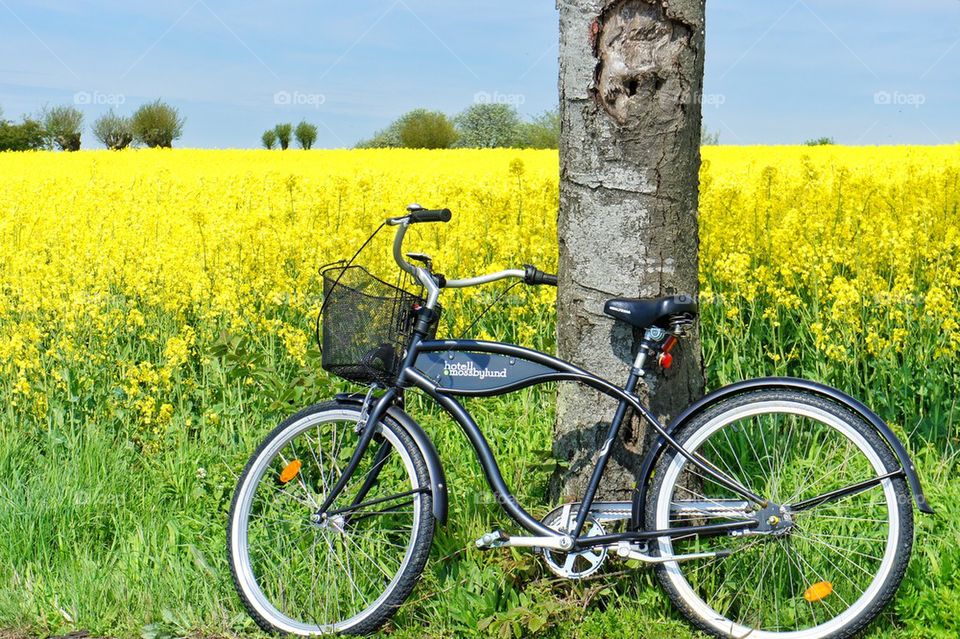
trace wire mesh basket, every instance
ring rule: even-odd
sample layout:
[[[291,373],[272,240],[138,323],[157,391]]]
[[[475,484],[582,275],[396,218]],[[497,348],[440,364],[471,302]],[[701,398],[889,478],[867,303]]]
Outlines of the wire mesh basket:
[[[348,265],[328,268],[322,272],[324,283],[324,304],[321,310],[322,334],[322,368],[327,371],[344,379],[363,384],[379,383],[385,385],[393,383],[399,371],[416,318],[416,310],[425,303],[424,298],[376,278],[362,267]],[[436,335],[436,320],[426,338],[431,339]],[[439,305],[436,309],[439,318]]]

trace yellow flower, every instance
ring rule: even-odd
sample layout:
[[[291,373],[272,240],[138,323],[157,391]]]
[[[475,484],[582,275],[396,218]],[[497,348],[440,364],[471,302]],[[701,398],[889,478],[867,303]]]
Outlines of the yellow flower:
[[[173,337],[167,340],[164,352],[168,367],[174,368],[186,362],[189,356],[189,347],[186,341],[179,337]]]
[[[28,395],[30,393],[31,389],[30,385],[25,377],[20,377],[14,385],[13,388],[13,392],[16,394]]]
[[[138,329],[143,328],[146,324],[145,318],[142,312],[136,308],[132,308],[127,315],[127,327],[134,329]]]
[[[162,425],[169,423],[174,413],[174,409],[172,405],[168,403],[163,403],[160,407],[157,413],[157,418],[156,416],[157,423]]]
[[[929,288],[925,296],[924,309],[927,316],[935,318],[942,318],[947,317],[956,312],[955,298],[953,299],[939,286],[936,285]]]
[[[306,356],[308,341],[307,337],[303,331],[283,324],[279,331],[279,334],[290,357],[302,366],[306,364]]]

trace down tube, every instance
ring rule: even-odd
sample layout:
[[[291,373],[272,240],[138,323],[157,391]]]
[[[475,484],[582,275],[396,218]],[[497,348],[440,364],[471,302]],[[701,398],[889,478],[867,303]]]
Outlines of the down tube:
[[[412,368],[405,369],[402,375],[416,373],[422,380],[421,385],[426,384],[435,391],[430,394],[475,396],[479,397],[501,394],[545,381],[575,381],[586,385],[616,400],[626,402],[631,409],[653,427],[663,445],[675,450],[720,485],[725,487],[757,504],[766,505],[768,501],[741,485],[698,455],[687,450],[677,442],[647,407],[641,404],[638,398],[625,390],[568,363],[540,352],[509,344],[468,340],[426,341],[418,346],[418,352],[467,351],[486,354],[504,355],[516,361],[529,361],[557,372],[521,376],[517,382],[494,388],[482,389],[449,388],[434,386],[443,376],[432,379]]]
[[[501,507],[521,526],[532,534],[553,537],[557,536],[557,532],[545,526],[523,509],[507,487],[498,465],[489,445],[476,423],[463,406],[451,397],[438,393],[435,384],[411,367],[405,371],[406,378],[441,405],[451,418],[459,424],[471,443],[489,485]]]

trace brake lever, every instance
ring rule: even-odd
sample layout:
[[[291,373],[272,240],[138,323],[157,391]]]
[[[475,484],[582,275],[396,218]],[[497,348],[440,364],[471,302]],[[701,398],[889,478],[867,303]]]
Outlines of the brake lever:
[[[405,253],[406,257],[414,261],[422,263],[428,271],[432,271],[433,262],[432,257],[426,254],[422,253]]]

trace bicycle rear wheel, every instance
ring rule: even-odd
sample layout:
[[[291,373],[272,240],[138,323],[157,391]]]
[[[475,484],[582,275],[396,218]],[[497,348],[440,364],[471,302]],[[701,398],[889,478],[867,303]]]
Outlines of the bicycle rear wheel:
[[[265,631],[299,635],[371,633],[388,620],[412,590],[426,563],[434,531],[429,476],[421,451],[401,426],[387,417],[382,420],[359,468],[322,520],[315,514],[352,454],[357,440],[355,429],[361,414],[359,407],[332,402],[311,407],[286,420],[270,434],[249,461],[239,481],[231,508],[228,532],[229,557],[235,585],[250,615]],[[354,500],[368,479],[377,478],[355,507]]]
[[[868,422],[837,404],[803,391],[761,390],[733,397],[702,413],[676,433],[677,440],[753,491],[780,507],[753,514],[743,498],[709,479],[683,456],[671,450],[659,463],[646,510],[647,526],[654,530],[756,518],[762,526],[745,534],[705,537],[663,538],[653,542],[653,551],[665,556],[720,551],[720,556],[706,560],[666,563],[656,568],[660,582],[677,607],[700,629],[720,637],[815,639],[851,637],[871,622],[895,594],[909,561],[913,534],[912,501],[902,475],[882,478],[900,468],[896,458]],[[823,495],[865,482],[871,485],[856,492],[818,502]]]

